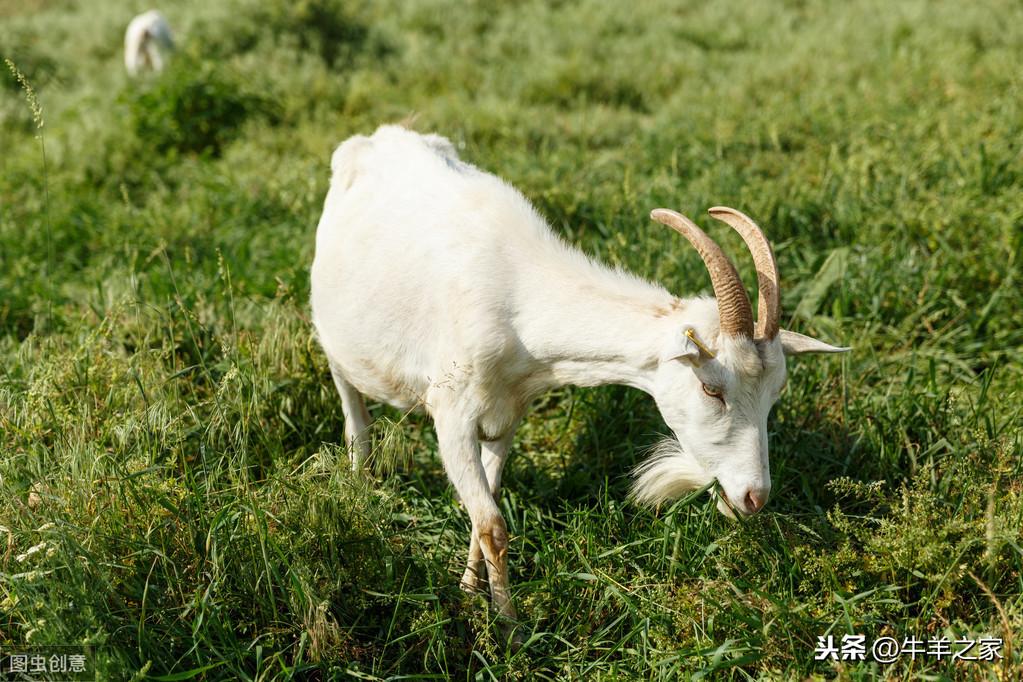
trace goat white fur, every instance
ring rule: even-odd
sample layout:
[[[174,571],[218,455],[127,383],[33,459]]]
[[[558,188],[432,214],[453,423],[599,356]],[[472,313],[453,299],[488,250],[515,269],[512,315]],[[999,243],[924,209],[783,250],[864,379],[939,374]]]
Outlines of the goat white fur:
[[[515,429],[532,399],[555,386],[625,384],[652,394],[673,434],[639,470],[633,497],[654,505],[717,479],[724,491],[718,506],[725,512],[753,513],[763,506],[770,489],[765,420],[785,381],[785,354],[844,350],[777,327],[777,302],[761,282],[761,328],[766,337],[754,339],[748,298],[733,268],[734,282],[722,276],[727,257],[707,253],[709,238],[680,215],[662,210],[653,215],[688,236],[707,262],[719,298],[679,299],[661,287],[592,260],[559,239],[520,193],[498,178],[460,160],[448,139],[384,125],[372,137],[354,136],[333,153],[331,184],[318,227],[311,277],[313,321],[342,400],[346,438],[355,464],[370,451],[363,394],[402,408],[423,407],[434,418],[443,466],[473,522],[464,587],[482,589],[487,570],[494,605],[504,617],[514,618],[507,577],[507,531],[497,503],[502,469]],[[751,220],[730,209],[716,209],[720,220]],[[764,322],[765,304],[775,323]]]
[[[151,10],[134,17],[129,24],[125,34],[125,66],[129,74],[134,77],[145,71],[159,72],[163,69],[170,53],[175,48],[169,24],[159,11]]]

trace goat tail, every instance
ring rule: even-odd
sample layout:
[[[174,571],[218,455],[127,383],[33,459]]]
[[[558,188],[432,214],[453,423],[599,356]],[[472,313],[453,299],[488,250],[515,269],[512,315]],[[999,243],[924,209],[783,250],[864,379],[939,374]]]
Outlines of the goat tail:
[[[654,447],[650,457],[633,470],[634,480],[629,497],[636,504],[648,507],[655,507],[675,499],[686,493],[703,487],[713,480],[702,468],[694,457],[682,450],[675,438],[667,438]]]
[[[372,145],[371,139],[363,135],[356,135],[349,138],[336,148],[331,158],[331,169],[332,173],[331,184],[342,189],[348,189],[354,181],[359,169],[359,158],[362,152]]]

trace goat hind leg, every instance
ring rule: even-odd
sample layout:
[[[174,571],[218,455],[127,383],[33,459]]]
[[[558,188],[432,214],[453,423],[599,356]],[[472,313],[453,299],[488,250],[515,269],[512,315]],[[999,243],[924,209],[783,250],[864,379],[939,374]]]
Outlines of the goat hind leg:
[[[368,430],[371,421],[363,397],[354,386],[345,379],[338,368],[331,364],[331,373],[336,387],[341,398],[344,421],[344,434],[346,445],[350,453],[353,469],[357,468],[369,456],[370,450],[369,434]]]

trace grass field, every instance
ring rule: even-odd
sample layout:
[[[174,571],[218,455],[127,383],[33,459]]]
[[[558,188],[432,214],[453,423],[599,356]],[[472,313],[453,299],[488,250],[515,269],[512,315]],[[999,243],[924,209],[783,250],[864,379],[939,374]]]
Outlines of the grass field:
[[[8,68],[0,76],[0,646],[87,644],[95,679],[807,679],[1019,679],[1023,672],[1023,286],[1023,8],[1017,2],[505,2],[288,0],[166,3],[180,49],[169,71],[133,84],[124,75],[121,47],[126,22],[149,3],[101,0],[0,1],[0,51],[27,77],[40,111]],[[340,405],[308,322],[308,271],[333,148],[344,138],[415,114],[417,129],[449,136],[466,159],[516,184],[573,245],[688,295],[709,288],[706,270],[684,240],[646,218],[651,207],[673,207],[697,218],[734,257],[750,285],[753,266],[737,236],[702,215],[712,204],[734,205],[758,219],[775,244],[783,283],[784,325],[854,349],[848,356],[791,361],[789,385],[770,422],[773,493],[765,513],[733,524],[703,495],[651,513],[626,503],[630,472],[665,429],[650,398],[627,388],[562,389],[535,403],[516,439],[501,503],[511,531],[512,587],[531,638],[518,653],[507,652],[482,598],[458,590],[470,526],[444,479],[430,421],[375,405],[375,471],[353,474],[345,463]],[[992,663],[903,656],[894,663],[813,660],[819,635],[1004,638],[1003,659]]]

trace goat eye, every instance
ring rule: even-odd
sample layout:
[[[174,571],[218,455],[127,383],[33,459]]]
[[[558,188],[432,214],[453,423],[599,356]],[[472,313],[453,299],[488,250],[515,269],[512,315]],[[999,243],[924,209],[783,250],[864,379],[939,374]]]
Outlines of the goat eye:
[[[721,388],[715,386],[711,386],[704,383],[702,387],[703,392],[710,397],[714,398],[724,403],[723,392]]]

